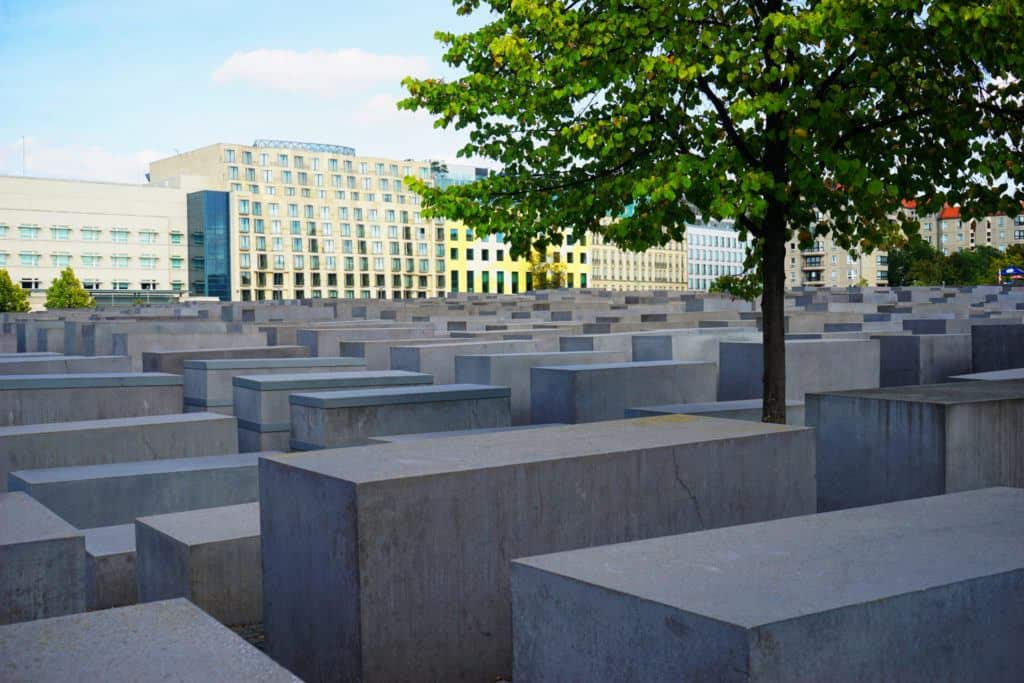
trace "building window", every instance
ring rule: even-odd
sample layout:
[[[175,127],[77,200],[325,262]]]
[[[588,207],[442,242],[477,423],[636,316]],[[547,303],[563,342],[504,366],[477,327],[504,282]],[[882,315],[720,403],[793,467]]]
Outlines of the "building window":
[[[63,227],[56,227],[51,229],[52,240],[64,241],[68,241],[70,239],[71,231],[69,228]]]
[[[41,257],[40,254],[33,252],[21,252],[19,255],[20,261],[20,265],[25,266],[38,266]]]
[[[19,238],[25,240],[34,240],[38,238],[40,230],[40,228],[33,226],[19,226]]]
[[[157,262],[158,258],[151,256],[142,256],[139,260],[141,269],[155,269]]]
[[[52,254],[51,257],[53,266],[58,267],[68,267],[71,263],[71,254]]]
[[[120,230],[116,229],[111,231],[111,236],[112,242],[117,243],[127,243],[129,239],[129,231],[125,230]]]

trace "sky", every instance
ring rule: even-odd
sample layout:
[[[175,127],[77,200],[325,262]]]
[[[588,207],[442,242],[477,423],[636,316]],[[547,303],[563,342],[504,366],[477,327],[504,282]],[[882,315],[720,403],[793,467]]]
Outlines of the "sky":
[[[327,0],[249,1],[143,0],[0,0],[0,174],[144,183],[148,161],[217,142],[248,144],[259,137],[354,146],[358,154],[405,158],[454,160],[466,137],[464,132],[434,129],[429,115],[396,110],[395,102],[405,94],[400,82],[404,75],[453,76],[441,60],[442,46],[432,37],[436,29],[463,33],[481,24],[486,16],[458,17],[450,0]]]

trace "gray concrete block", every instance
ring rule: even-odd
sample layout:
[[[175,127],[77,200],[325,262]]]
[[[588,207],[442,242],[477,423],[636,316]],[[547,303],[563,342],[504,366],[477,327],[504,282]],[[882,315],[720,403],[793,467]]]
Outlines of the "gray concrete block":
[[[0,627],[0,660],[4,667],[5,679],[13,683],[27,681],[42,683],[121,681],[143,682],[156,680],[181,683],[195,681],[298,682],[296,678],[187,600],[178,599],[155,603],[93,612]]]
[[[86,558],[85,585],[86,609],[95,610],[132,605],[137,602],[137,590],[135,564],[135,534],[134,523],[112,526],[84,529]]]
[[[385,371],[370,371],[296,374],[290,375],[251,375],[234,377],[233,384],[235,409],[239,422],[238,431],[239,446],[242,452],[265,450],[289,450],[291,430],[289,396],[294,393],[349,389],[367,387],[430,385],[434,379],[428,374],[389,370]]]
[[[950,376],[969,372],[972,365],[971,354],[971,336],[966,334],[934,334],[936,335],[877,336],[880,346],[880,387],[928,384],[943,382]]]
[[[542,683],[548,681],[832,681],[1018,681],[1024,668],[1024,543],[1024,491],[1003,488],[971,492],[527,558],[512,563],[512,592],[515,670],[512,679]]]
[[[394,387],[295,394],[290,395],[291,437],[290,444],[293,450],[312,450],[366,444],[375,436],[511,426],[509,388],[467,384]]]
[[[0,358],[0,375],[66,374],[71,373],[115,373],[131,371],[130,359],[125,356],[37,356],[33,354],[19,354],[13,357]],[[17,356],[30,356],[25,358]]]
[[[137,517],[253,502],[258,500],[257,463],[259,456],[277,453],[267,452],[150,460],[97,465],[14,471],[8,477],[8,488],[12,491],[23,491],[42,503],[69,523],[79,528],[102,527],[130,523]]]
[[[185,360],[204,360],[238,358],[283,358],[306,357],[310,354],[307,348],[299,345],[280,345],[276,346],[255,346],[231,348],[193,348],[159,351],[147,351],[142,354],[142,369],[146,372],[165,372],[175,374],[183,374]]]
[[[201,456],[236,452],[238,448],[235,418],[211,413],[195,413],[187,415],[182,414],[0,427],[0,490],[6,490],[9,472],[57,467],[93,465],[142,460]]]
[[[831,340],[789,340],[785,341],[787,358],[786,371],[786,400],[803,401],[806,393],[851,389],[874,388],[879,386],[880,366],[880,351],[878,339],[835,339]],[[720,355],[718,394],[717,401],[728,401],[761,398],[763,394],[763,348],[761,342],[744,342],[722,341],[719,351]]]
[[[617,352],[557,352],[553,353],[529,353],[460,355],[455,357],[455,379],[456,383],[507,386],[511,390],[512,425],[526,425],[531,423],[531,368],[541,366],[603,364],[625,361],[624,354]]]
[[[1024,382],[960,382],[943,384],[807,395],[806,422],[816,430],[818,506],[823,511],[861,506],[994,486],[1024,486],[1024,443],[1020,438],[1020,425],[1024,423]]]
[[[661,415],[686,414],[760,422],[762,417],[762,399],[750,399],[750,400],[684,404],[676,404],[627,408],[625,417],[648,417]],[[800,426],[804,425],[804,403],[786,400],[786,421],[788,425]]]
[[[184,365],[184,403],[187,410],[203,411],[208,410],[233,415],[233,378],[237,376],[252,375],[319,373],[365,370],[365,363],[362,359],[337,357],[325,358],[286,357],[282,358],[258,358],[202,360],[185,360]]]
[[[1010,325],[975,325],[971,327],[972,345],[972,372],[983,372],[1024,367],[1024,325],[1014,324]]]
[[[136,522],[136,571],[139,602],[149,602],[184,596],[223,624],[230,625],[256,624],[262,620],[262,584],[260,554],[260,519],[258,502],[240,505],[205,509],[139,518]]]
[[[557,348],[557,338],[552,335],[526,341],[464,342],[415,346],[395,346],[390,349],[391,369],[427,373],[432,375],[436,384],[450,384],[455,382],[455,358],[459,355],[502,353],[522,353],[555,352]]]
[[[536,423],[554,422],[567,424],[622,419],[628,407],[645,404],[706,402],[714,400],[716,391],[715,381],[716,367],[712,362],[648,361],[644,362],[562,366],[558,367],[536,367],[532,369],[531,408],[531,420]]]
[[[77,373],[73,374],[12,375],[0,375],[0,426],[20,425],[181,413],[182,397],[182,380],[180,376],[160,373]]]
[[[949,377],[948,380],[959,381],[1020,381],[1024,380],[1024,368],[1010,369],[959,375]]]
[[[511,558],[814,512],[813,434],[807,429],[689,416],[664,417],[515,431],[359,447],[261,459],[260,473],[264,584],[264,618],[269,654],[302,677],[324,680],[401,681],[492,680],[511,671],[511,619],[508,585]]]
[[[79,612],[85,610],[85,556],[83,535],[40,503],[23,493],[0,493],[0,625]]]

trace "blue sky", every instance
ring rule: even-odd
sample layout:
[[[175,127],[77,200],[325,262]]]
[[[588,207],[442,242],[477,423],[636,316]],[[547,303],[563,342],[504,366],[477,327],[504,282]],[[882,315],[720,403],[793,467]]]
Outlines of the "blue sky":
[[[432,37],[435,30],[465,31],[480,23],[482,18],[459,18],[449,0],[393,0],[389,3],[338,1],[248,2],[116,0],[71,2],[54,0],[0,0],[0,173],[22,173],[22,136],[26,137],[28,175],[141,182],[149,160],[219,141],[245,143],[263,137],[353,145],[363,155],[453,159],[463,135],[433,129],[427,116],[395,111],[393,103],[404,93],[398,82],[404,73],[446,75],[439,45]]]

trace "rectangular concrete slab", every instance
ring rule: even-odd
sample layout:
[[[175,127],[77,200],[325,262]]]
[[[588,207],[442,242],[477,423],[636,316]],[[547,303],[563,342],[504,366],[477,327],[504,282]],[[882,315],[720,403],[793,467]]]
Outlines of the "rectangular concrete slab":
[[[135,566],[135,534],[134,523],[84,529],[86,557],[86,609],[93,610],[131,605],[137,603],[137,590]]]
[[[58,683],[68,681],[163,681],[183,683],[187,681],[226,681],[295,682],[299,680],[187,600],[178,599],[0,627],[0,664],[6,681],[16,682]]]
[[[126,356],[61,356],[57,355],[50,357],[25,354],[18,354],[22,356],[29,355],[29,358],[11,357],[0,357],[0,375],[90,373],[131,372],[131,359]]]
[[[823,511],[875,504],[993,486],[1024,486],[1024,442],[1020,437],[1020,427],[1024,422],[1024,382],[990,382],[980,381],[815,394],[807,394],[806,423],[815,428],[817,446],[818,506]]]
[[[510,426],[510,388],[467,384],[441,385],[392,387],[313,393],[295,393],[290,396],[291,434],[290,446],[294,450],[312,450],[369,443],[372,437],[394,434],[504,427]]]
[[[750,681],[1017,681],[1024,666],[1020,637],[1024,622],[1024,490],[997,488],[533,557],[513,562],[512,578],[515,681],[681,680]]]
[[[83,535],[40,503],[23,493],[0,493],[0,625],[79,612],[85,609],[85,559]],[[4,660],[0,657],[0,668]]]
[[[8,475],[11,471],[55,467],[91,465],[152,459],[201,456],[237,452],[237,426],[234,418],[212,413],[179,414],[0,427],[0,490],[6,490]]]
[[[715,384],[716,368],[714,363],[679,361],[643,361],[643,362],[537,367],[531,369],[531,420],[536,423],[564,423],[569,424],[622,419],[628,407],[639,404],[706,402],[715,400],[716,388]]]
[[[185,360],[202,360],[236,358],[264,358],[305,357],[309,355],[308,349],[298,345],[279,345],[277,346],[255,346],[232,348],[200,348],[159,351],[147,351],[142,353],[142,369],[146,372],[164,372],[182,375]]]
[[[246,504],[145,517],[136,520],[136,570],[139,602],[148,602],[184,596],[222,623],[229,625],[245,625],[259,623],[262,619],[259,503]]]
[[[255,502],[258,496],[257,463],[260,456],[280,453],[268,452],[150,460],[98,465],[16,471],[9,475],[8,489],[27,493],[74,526],[81,528],[104,527],[132,522],[136,517]]]
[[[273,449],[289,450],[291,426],[290,419],[289,396],[294,393],[376,387],[418,385],[430,385],[434,379],[428,374],[387,370],[279,375],[248,375],[235,377],[233,381],[235,411],[239,421],[238,433],[240,449],[244,452]]]
[[[264,583],[264,618],[270,655],[301,676],[326,680],[396,681],[487,680],[511,673],[511,642],[508,582],[509,561],[515,557],[809,513],[814,511],[813,434],[807,429],[691,416],[670,416],[375,445],[261,459],[260,473]]]
[[[626,409],[626,417],[647,417],[660,415],[683,414],[704,415],[704,416],[755,421],[761,421],[762,415],[762,399],[751,399],[749,400],[713,402],[706,403],[676,404],[635,407]],[[804,424],[804,402],[786,400],[786,424],[799,426]]]
[[[0,426],[20,425],[167,414],[180,412],[182,403],[182,380],[181,376],[159,373],[75,373],[71,374],[0,375]]]

